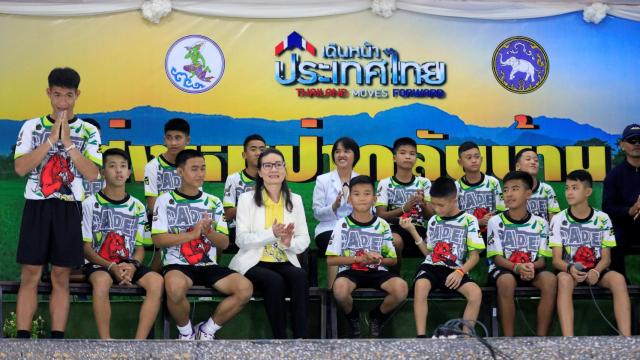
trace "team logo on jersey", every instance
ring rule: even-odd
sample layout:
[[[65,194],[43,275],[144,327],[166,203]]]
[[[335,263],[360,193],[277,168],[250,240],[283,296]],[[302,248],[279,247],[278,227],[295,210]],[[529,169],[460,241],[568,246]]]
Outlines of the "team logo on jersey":
[[[478,207],[480,208],[476,208],[473,212],[473,216],[480,220],[490,213],[489,209],[488,209],[484,207]],[[486,233],[487,231],[487,227],[485,226],[480,226],[480,232],[482,233]]]
[[[518,250],[514,251],[513,251],[509,259],[512,263],[516,264],[521,263],[527,263],[531,262],[531,258],[529,253],[524,251]]]
[[[106,236],[102,244],[98,253],[101,257],[111,262],[115,263],[119,263],[125,259],[129,259],[130,254],[126,247],[125,239],[123,235],[114,231],[110,231]]]
[[[583,265],[585,269],[590,269],[595,267],[596,263],[596,257],[593,248],[586,246],[580,246],[576,252],[574,259],[574,263],[579,263]]]
[[[57,192],[64,194],[71,194],[71,191],[68,185],[72,183],[74,179],[74,174],[70,171],[68,159],[57,153],[51,156],[43,168],[40,175],[40,182],[41,190],[44,196],[47,197]]]
[[[169,49],[165,58],[165,70],[168,77],[172,84],[182,91],[189,93],[202,93],[208,91],[218,84],[223,75],[225,67],[225,61],[223,52],[217,44],[209,38],[201,35],[188,35],[177,40]]]
[[[434,263],[443,262],[447,264],[451,264],[451,262],[454,266],[457,259],[457,255],[453,254],[453,250],[452,245],[444,241],[440,241],[435,244],[432,255],[432,260]]]
[[[190,265],[194,265],[204,261],[207,263],[212,261],[208,256],[208,253],[211,248],[210,242],[206,239],[204,235],[201,235],[188,242],[184,243],[180,246],[180,252],[185,259]],[[193,229],[192,227],[187,230],[187,232],[191,232]]]
[[[549,70],[549,59],[544,49],[535,41],[526,37],[517,36],[508,38],[499,44],[494,52],[492,62],[492,70],[497,81],[506,89],[512,92],[522,94],[533,92],[542,86],[548,76]]]

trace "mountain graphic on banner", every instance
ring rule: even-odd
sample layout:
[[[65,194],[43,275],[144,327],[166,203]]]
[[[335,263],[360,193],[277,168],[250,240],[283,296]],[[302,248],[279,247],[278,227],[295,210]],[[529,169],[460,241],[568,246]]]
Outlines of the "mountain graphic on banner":
[[[241,144],[247,135],[255,133],[262,134],[269,144],[298,144],[299,136],[322,136],[325,144],[330,144],[342,135],[352,136],[361,144],[378,144],[390,146],[397,137],[407,136],[415,138],[418,130],[427,130],[431,133],[449,135],[441,140],[431,140],[417,139],[418,143],[440,147],[459,144],[465,141],[473,141],[481,145],[550,145],[561,146],[574,145],[579,141],[598,139],[614,148],[619,137],[587,124],[581,124],[573,120],[542,116],[531,118],[537,129],[518,129],[515,120],[509,127],[487,127],[467,124],[458,117],[431,106],[419,103],[397,107],[377,113],[373,117],[366,113],[351,115],[331,115],[322,118],[322,128],[302,127],[300,119],[281,121],[257,118],[235,118],[227,116],[178,112],[156,107],[142,106],[128,110],[78,115],[98,120],[102,126],[103,143],[113,140],[125,140],[138,145],[152,145],[162,143],[164,123],[169,119],[179,117],[187,119],[191,126],[191,144],[203,144],[220,145]],[[8,135],[0,137],[0,154],[9,154],[23,122],[8,120],[0,120],[0,132]],[[109,119],[130,119],[130,128],[109,128]]]

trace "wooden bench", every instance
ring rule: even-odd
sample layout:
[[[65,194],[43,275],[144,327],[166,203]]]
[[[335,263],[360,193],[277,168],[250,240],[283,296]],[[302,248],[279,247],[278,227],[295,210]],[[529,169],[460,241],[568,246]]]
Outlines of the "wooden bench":
[[[310,298],[316,298],[320,300],[320,330],[321,338],[325,338],[327,333],[327,313],[329,306],[329,292],[324,288],[311,287],[309,291]],[[4,294],[17,294],[21,283],[13,281],[0,281],[0,324],[4,324],[4,316],[3,312]],[[110,295],[123,296],[145,296],[145,291],[142,287],[136,286],[125,286],[113,285],[110,290]],[[187,294],[187,297],[224,297],[225,295],[211,288],[200,286],[193,286]],[[71,295],[83,295],[90,296],[92,293],[92,288],[90,284],[86,282],[73,282],[69,284]],[[168,339],[170,335],[170,321],[171,317],[166,307],[166,302],[162,306],[163,332],[163,338]],[[51,283],[41,282],[38,286],[38,294],[50,294],[52,289]],[[260,294],[255,293],[252,300],[255,300]],[[4,336],[4,332],[0,331],[0,338]]]

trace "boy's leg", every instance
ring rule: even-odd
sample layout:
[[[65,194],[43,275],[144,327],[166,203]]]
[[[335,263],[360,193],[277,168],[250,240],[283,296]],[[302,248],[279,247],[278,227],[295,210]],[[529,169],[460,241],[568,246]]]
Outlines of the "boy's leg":
[[[517,283],[514,275],[510,273],[504,273],[497,278],[496,285],[498,296],[498,306],[499,316],[503,332],[503,336],[514,337],[515,306],[514,299],[515,290]]]
[[[227,296],[216,308],[215,312],[211,317],[215,323],[221,326],[241,311],[245,305],[250,299],[253,293],[253,288],[252,284],[247,278],[240,274],[234,272],[215,282],[213,286],[215,289],[227,295]]]
[[[540,289],[541,295],[537,311],[537,323],[536,336],[546,336],[548,332],[554,314],[556,297],[557,295],[557,277],[552,273],[548,271],[542,271],[536,275],[532,282],[534,286]]]
[[[423,278],[419,278],[421,279],[416,280],[414,287],[414,317],[416,328],[417,335],[420,336],[426,335],[426,328],[428,312],[428,296],[432,286],[430,280]]]
[[[31,331],[33,317],[37,308],[37,288],[42,272],[43,265],[29,265],[23,264],[21,267],[21,281],[17,296],[16,309],[16,329],[19,331]]]
[[[88,280],[92,287],[92,305],[98,333],[101,339],[110,339],[110,328],[111,308],[109,298],[109,290],[113,283],[111,275],[106,271],[97,270],[93,272],[89,275]]]
[[[563,336],[574,336],[574,318],[573,295],[574,289],[577,283],[573,277],[568,273],[564,272],[557,273],[558,284],[557,297],[557,304],[558,316]]]
[[[379,308],[380,312],[384,315],[388,315],[390,313],[407,298],[408,292],[408,285],[402,278],[398,277],[394,277],[381,284],[380,288],[388,293]]]
[[[169,270],[164,276],[164,283],[167,300],[167,306],[170,313],[178,326],[186,326],[190,321],[189,314],[190,306],[186,296],[187,291],[193,286],[193,281],[189,277],[179,270]]]
[[[70,305],[69,282],[71,271],[71,267],[63,267],[52,265],[51,278],[52,290],[49,307],[51,318],[51,332],[55,331],[64,332],[67,323]]]
[[[617,323],[618,329],[623,336],[631,336],[631,320],[630,301],[627,287],[625,279],[623,275],[615,271],[607,271],[599,282],[600,286],[607,288],[612,292],[615,318]]]
[[[475,323],[477,320],[482,300],[482,292],[480,288],[475,282],[469,281],[460,286],[457,290],[460,293],[467,299],[467,302],[463,316],[463,319],[470,322]],[[463,330],[467,333],[471,330],[465,327]]]
[[[336,277],[332,291],[335,299],[338,305],[346,315],[350,329],[350,337],[355,338],[359,338],[361,335],[359,317],[359,312],[354,308],[353,303],[352,292],[359,286],[353,280],[345,276]]]
[[[135,339],[146,339],[154,324],[161,306],[163,292],[164,290],[164,279],[159,273],[148,271],[137,280],[136,283],[145,289],[145,296],[140,310],[138,326],[136,332]],[[140,269],[135,271],[141,271]]]

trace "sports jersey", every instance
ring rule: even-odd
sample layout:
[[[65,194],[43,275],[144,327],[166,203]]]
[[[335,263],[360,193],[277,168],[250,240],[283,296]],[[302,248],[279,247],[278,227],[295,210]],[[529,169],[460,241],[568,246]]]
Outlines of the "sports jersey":
[[[25,187],[24,198],[32,200],[39,200],[57,198],[66,201],[82,201],[84,197],[83,176],[75,166],[61,141],[59,139],[48,152],[41,163],[28,174],[28,179]],[[102,156],[99,149],[100,143],[100,134],[94,125],[85,122],[78,118],[69,120],[70,135],[71,140],[76,147],[85,157],[93,162],[98,166],[102,166]],[[49,138],[54,122],[50,117],[44,116],[26,121],[23,125],[17,139],[14,158],[16,159],[33,151]]]
[[[146,163],[144,174],[144,182],[145,196],[150,197],[157,197],[162,194],[180,187],[181,185],[181,178],[177,173],[175,164],[170,163],[161,155]]]
[[[485,248],[484,241],[480,235],[478,221],[474,216],[461,211],[459,214],[449,217],[441,217],[437,215],[434,216],[428,221],[426,243],[430,252],[426,257],[423,263],[433,265],[442,265],[452,268],[459,268],[464,264],[468,251],[477,250],[481,250]]]
[[[463,177],[455,182],[458,189],[458,203],[460,209],[479,218],[489,212],[494,213],[497,211],[504,211],[505,209],[501,187],[499,182],[495,177],[481,173],[481,179],[478,183],[470,184]]]
[[[548,221],[549,221],[549,213],[554,214],[560,212],[560,208],[556,196],[555,192],[549,184],[542,182],[538,182],[536,187],[532,190],[532,194],[527,203],[527,208],[530,213],[539,216]]]
[[[191,231],[194,225],[202,219],[205,211],[214,222],[213,230],[228,235],[227,225],[224,219],[222,203],[217,197],[200,191],[196,196],[188,196],[176,190],[172,190],[159,196],[154,207],[152,225],[152,234],[177,234]],[[174,246],[163,248],[163,265],[188,265],[203,266],[216,264],[216,247],[205,235],[195,234],[193,240]]]
[[[430,201],[430,197],[429,193],[431,186],[431,181],[425,178],[413,176],[410,182],[404,183],[400,181],[394,176],[380,180],[377,189],[377,201],[375,206],[385,206],[388,212],[402,207],[407,202],[409,198],[421,192],[425,201]],[[411,209],[405,209],[409,214],[413,223],[419,226],[424,226],[423,209],[421,204],[417,204]]]
[[[88,197],[97,193],[103,189],[106,183],[105,181],[99,173],[98,176],[94,181],[89,181],[85,179],[83,179],[83,185],[85,198],[89,198]]]
[[[489,260],[489,272],[493,271],[496,267],[492,257],[499,255],[514,263],[522,263],[535,262],[538,256],[551,257],[551,251],[548,246],[548,226],[546,221],[540,217],[529,213],[525,219],[521,221],[515,221],[508,216],[506,211],[491,218],[488,223],[487,256]]]
[[[601,258],[602,248],[611,248],[616,246],[616,241],[610,218],[607,214],[599,210],[591,209],[590,215],[584,219],[576,219],[568,208],[555,215],[550,224],[551,234],[549,244],[550,247],[563,247],[563,260],[569,263],[579,263],[583,265],[585,269],[590,269],[595,267]]]
[[[115,201],[109,198],[100,191],[84,200],[82,204],[83,209],[82,232],[84,242],[91,243],[94,251],[105,260],[116,263],[133,258],[136,246],[142,246],[144,230],[146,219],[146,211],[144,205],[137,199],[127,194],[125,198],[120,201]]]
[[[255,178],[249,176],[243,169],[242,171],[234,173],[228,176],[225,183],[224,190],[223,205],[225,208],[236,207],[239,196],[244,193],[253,190],[255,183]],[[232,220],[228,225],[230,228],[235,227],[235,220]]]
[[[363,223],[356,221],[351,215],[338,220],[332,233],[326,252],[326,256],[344,256],[349,257],[362,256],[367,252],[373,251],[377,252],[386,258],[397,258],[396,253],[393,245],[391,231],[388,223],[384,220],[376,216],[368,223]],[[350,269],[353,270],[368,271],[372,269],[387,271],[384,265],[371,264],[367,265],[355,264],[348,265],[340,265],[338,271],[339,272]]]

